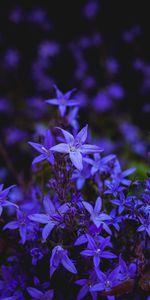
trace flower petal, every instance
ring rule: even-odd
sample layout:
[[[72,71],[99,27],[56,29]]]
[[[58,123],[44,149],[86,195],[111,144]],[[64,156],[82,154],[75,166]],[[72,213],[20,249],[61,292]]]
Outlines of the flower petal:
[[[3,230],[8,229],[13,229],[11,230],[16,229],[19,227],[18,221],[12,221],[8,223],[3,227]]]
[[[87,138],[88,126],[87,124],[86,126],[81,129],[77,135],[75,140],[77,140],[80,144],[84,144]]]
[[[33,215],[29,215],[28,218],[33,221],[38,222],[42,224],[45,224],[49,222],[49,216],[45,214],[31,214]]]
[[[76,268],[73,263],[69,258],[67,255],[63,255],[62,259],[61,257],[61,262],[64,267],[70,272],[74,274],[78,273],[77,272]]]
[[[100,211],[102,207],[102,201],[101,197],[98,197],[95,204],[94,211],[94,212],[98,214]]]
[[[89,154],[101,152],[104,150],[95,145],[85,144],[81,146],[80,151],[85,154]]]
[[[55,127],[60,130],[64,136],[66,141],[66,143],[70,144],[74,143],[74,138],[72,134],[71,134],[67,131],[59,127]]]
[[[83,169],[82,156],[80,152],[78,151],[74,152],[70,152],[69,155],[71,160],[73,164],[77,169],[81,171]]]
[[[53,215],[51,214],[56,213],[56,210],[54,205],[49,196],[50,195],[46,195],[44,198],[43,203],[45,210],[48,215]]]
[[[28,142],[29,146],[30,145],[39,152],[42,153],[43,153],[42,147],[43,147],[41,144],[32,142]]]
[[[49,149],[52,151],[62,153],[69,153],[69,145],[65,143],[61,143],[59,144],[54,146]]]
[[[43,239],[46,240],[49,235],[53,229],[55,225],[54,223],[50,223],[49,221],[48,225],[47,223],[43,229],[42,234]]]
[[[27,290],[30,296],[36,299],[38,299],[43,296],[43,293],[39,290],[35,288],[31,287],[28,287]]]
[[[87,211],[91,214],[93,213],[93,208],[91,204],[85,201],[82,201],[82,203]]]
[[[55,98],[51,99],[49,99],[45,101],[47,103],[51,105],[59,105],[59,100]]]

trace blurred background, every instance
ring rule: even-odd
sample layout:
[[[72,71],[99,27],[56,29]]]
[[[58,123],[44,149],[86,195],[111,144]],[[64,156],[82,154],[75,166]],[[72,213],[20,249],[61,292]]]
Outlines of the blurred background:
[[[27,141],[36,140],[43,135],[55,112],[52,107],[45,104],[45,100],[55,96],[54,82],[62,92],[66,92],[75,87],[77,90],[74,97],[81,102],[78,119],[81,126],[88,123],[94,139],[105,150],[105,154],[116,153],[124,166],[129,167],[134,166],[138,168],[137,176],[142,179],[148,171],[150,159],[149,149],[150,133],[150,29],[148,2],[96,0],[70,1],[23,1],[2,1],[0,3],[0,20],[1,26],[0,41],[1,45],[0,72],[0,177],[0,182],[9,183],[23,180],[27,181],[30,176],[30,167],[33,156]]]

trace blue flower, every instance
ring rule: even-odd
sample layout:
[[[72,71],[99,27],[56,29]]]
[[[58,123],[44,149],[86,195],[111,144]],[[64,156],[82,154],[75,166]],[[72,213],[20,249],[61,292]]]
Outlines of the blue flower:
[[[50,99],[46,100],[47,103],[51,105],[58,106],[61,117],[63,117],[65,114],[67,106],[75,106],[79,105],[79,101],[78,100],[74,100],[70,99],[71,96],[74,91],[76,91],[76,89],[73,89],[64,94],[60,91],[56,85],[54,85],[56,92],[56,96],[57,98]]]
[[[119,194],[120,196],[120,198],[119,199],[115,199],[111,200],[112,203],[118,206],[118,213],[121,214],[124,210],[126,207],[126,206],[130,206],[132,204],[132,200],[136,198],[135,196],[124,197],[126,196],[124,194],[121,190]]]
[[[82,202],[86,210],[90,213],[91,217],[90,218],[96,226],[97,228],[101,226],[99,225],[103,225],[103,229],[110,234],[111,234],[111,231],[105,221],[107,220],[111,220],[111,218],[108,214],[100,212],[102,207],[102,199],[99,197],[98,197],[95,204],[94,209],[91,204],[85,201]]]
[[[113,180],[117,181],[120,184],[121,183],[126,186],[129,186],[131,184],[131,180],[124,178],[130,175],[136,171],[136,168],[130,168],[124,171],[121,170],[121,167],[119,162],[116,158],[113,172],[111,176]]]
[[[60,263],[70,272],[74,274],[78,273],[77,272],[76,268],[73,263],[68,256],[68,252],[62,248],[63,247],[59,245],[55,247],[54,247],[52,251],[52,254],[50,260],[50,276],[51,278],[53,274],[56,270],[59,267]]]
[[[42,236],[45,241],[55,226],[60,225],[58,224],[63,223],[63,216],[69,208],[69,204],[66,203],[56,208],[51,200],[48,195],[46,195],[43,202],[46,213],[47,214],[41,214],[37,213],[30,215],[29,214],[29,219],[36,222],[43,224],[46,224],[43,229],[42,232]]]
[[[112,154],[102,158],[100,156],[97,152],[95,155],[94,153],[94,160],[90,158],[85,158],[84,160],[91,165],[92,165],[91,172],[92,177],[96,172],[104,172],[108,170],[109,170],[108,163],[109,162],[115,158],[116,156]]]
[[[82,170],[83,168],[83,161],[82,155],[84,154],[88,154],[97,153],[103,151],[98,146],[94,145],[85,144],[85,142],[87,138],[87,133],[88,125],[85,126],[85,127],[81,129],[75,137],[71,134],[65,130],[59,128],[64,136],[66,143],[61,143],[50,148],[52,149],[49,149],[55,152],[59,152],[62,153],[69,154],[70,159],[73,164],[78,170]]]
[[[8,196],[9,193],[11,189],[15,187],[15,185],[13,185],[3,190],[3,184],[1,184],[0,187],[0,217],[3,211],[3,207],[12,206],[16,207],[17,208],[19,207],[15,204],[7,200]]]
[[[87,279],[80,279],[74,282],[78,285],[82,287],[81,288],[77,296],[77,300],[81,300],[82,299],[89,293],[90,293],[93,300],[97,300],[97,292],[92,292],[90,289],[92,285],[93,285],[95,281],[97,276],[96,275],[95,271],[92,271],[90,274],[89,278]]]
[[[93,258],[94,267],[97,269],[100,263],[100,259],[103,258],[109,259],[113,259],[117,257],[116,255],[110,252],[106,251],[104,251],[105,247],[109,245],[110,241],[110,237],[105,238],[102,243],[101,243],[97,245],[94,240],[91,236],[87,235],[88,243],[88,249],[81,251],[80,254],[84,256],[92,256]]]
[[[150,238],[150,215],[149,213],[146,217],[145,215],[145,219],[144,217],[139,217],[139,220],[141,224],[138,228],[137,230],[138,232],[142,232],[145,231],[148,235]]]
[[[118,181],[114,180],[111,181],[107,180],[106,179],[105,184],[108,189],[108,190],[105,191],[104,194],[112,194],[115,198],[118,194],[118,193],[122,191],[125,187],[120,186],[120,183]]]
[[[48,129],[45,135],[44,143],[42,144],[32,142],[28,142],[29,144],[39,152],[42,154],[38,156],[33,160],[32,164],[35,164],[47,159],[51,164],[54,164],[54,158],[53,154],[50,149],[52,147],[53,143],[53,138],[51,133]]]
[[[3,230],[8,229],[12,230],[19,229],[19,231],[21,239],[22,244],[24,244],[26,242],[27,236],[27,231],[29,223],[29,220],[25,213],[18,209],[17,212],[17,219],[16,221],[12,221],[6,224],[3,228]]]
[[[120,255],[119,259],[119,263],[120,279],[122,280],[126,280],[132,278],[134,278],[136,274],[136,264],[134,263],[132,263],[127,266],[126,262],[122,259],[121,255]]]
[[[98,269],[96,270],[98,277],[99,281],[100,282],[92,286],[90,290],[93,291],[111,291],[112,288],[120,283],[119,278],[119,268],[115,268],[113,271],[107,274],[104,273]]]

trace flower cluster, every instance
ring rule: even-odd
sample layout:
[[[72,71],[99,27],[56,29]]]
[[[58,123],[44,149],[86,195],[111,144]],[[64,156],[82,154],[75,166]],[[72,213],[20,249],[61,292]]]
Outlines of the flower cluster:
[[[80,101],[70,99],[73,90],[64,94],[55,86],[57,98],[47,100],[46,103],[58,106],[58,113],[62,123],[63,127],[49,127],[41,143],[29,142],[32,147],[41,154],[33,159],[32,166],[34,175],[29,186],[23,191],[19,186],[20,195],[17,201],[17,187],[11,186],[3,190],[3,185],[0,186],[0,213],[3,218],[2,239],[8,238],[8,251],[5,262],[1,262],[0,299],[4,300],[47,299],[75,299],[80,300],[86,298],[95,300],[101,297],[105,299],[114,299],[118,297],[124,298],[127,293],[135,300],[138,289],[142,299],[142,289],[148,297],[149,281],[148,260],[150,229],[150,178],[142,181],[135,180],[136,168],[131,168],[124,170],[115,154],[105,155],[102,148],[94,144],[88,134],[88,124],[78,131],[79,125],[74,110]],[[68,119],[68,127],[66,128],[65,119],[68,115],[68,108],[70,115],[74,115],[74,123],[72,118]],[[5,222],[5,207],[8,207],[9,222]]]

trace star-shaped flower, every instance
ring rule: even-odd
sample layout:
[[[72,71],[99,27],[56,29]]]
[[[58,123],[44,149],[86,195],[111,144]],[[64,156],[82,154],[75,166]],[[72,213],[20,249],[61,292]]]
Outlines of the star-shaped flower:
[[[3,211],[3,207],[9,206],[13,206],[17,208],[19,207],[15,204],[7,200],[8,195],[10,191],[14,186],[15,188],[15,185],[13,185],[3,190],[3,184],[1,184],[0,187],[0,217]]]
[[[61,143],[52,147],[51,148],[50,150],[55,152],[66,153],[64,154],[69,154],[70,159],[73,164],[78,170],[82,170],[83,168],[83,157],[81,157],[85,154],[89,154],[96,153],[104,151],[95,145],[85,144],[86,138],[87,140],[87,135],[88,125],[87,125],[81,129],[75,137],[67,131],[60,128],[59,128],[64,136],[66,143]]]
[[[74,91],[76,91],[76,89],[73,89],[64,94],[60,91],[56,85],[54,85],[56,92],[56,98],[46,100],[46,104],[47,103],[51,105],[58,106],[61,117],[63,117],[65,114],[67,106],[72,107],[70,106],[75,106],[79,105],[79,101],[78,100],[74,100],[70,99],[71,96]]]
[[[43,224],[45,224],[42,233],[43,240],[46,240],[55,226],[59,225],[61,222],[61,228],[63,225],[63,219],[64,213],[66,213],[69,208],[69,205],[66,203],[56,208],[51,200],[48,195],[46,195],[43,202],[45,210],[46,213],[37,213],[30,215],[29,214],[29,219],[36,222]]]
[[[113,259],[117,257],[116,255],[108,251],[104,251],[105,247],[109,245],[110,241],[110,237],[105,238],[100,244],[96,244],[96,243],[93,238],[89,235],[87,235],[88,245],[88,249],[81,251],[80,254],[84,256],[92,256],[93,258],[94,267],[97,269],[100,263],[100,259],[103,258],[109,259]]]
[[[32,164],[35,164],[47,159],[51,164],[54,164],[54,158],[53,154],[50,149],[52,147],[53,143],[53,138],[51,133],[50,130],[47,130],[46,135],[45,133],[44,143],[42,144],[31,142],[27,142],[40,153],[42,154],[38,156],[33,160]]]
[[[111,231],[105,221],[107,220],[111,220],[111,217],[105,213],[101,212],[102,204],[102,199],[99,197],[98,197],[95,204],[94,209],[91,204],[85,201],[82,202],[86,210],[90,213],[91,217],[90,218],[96,226],[97,228],[101,226],[99,225],[103,225],[104,230],[110,234],[111,234]]]

